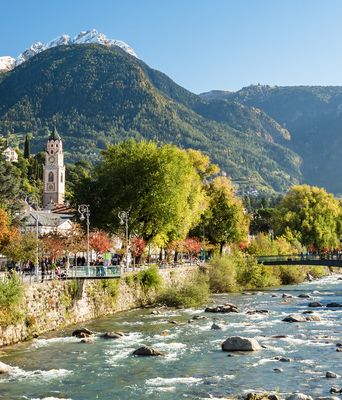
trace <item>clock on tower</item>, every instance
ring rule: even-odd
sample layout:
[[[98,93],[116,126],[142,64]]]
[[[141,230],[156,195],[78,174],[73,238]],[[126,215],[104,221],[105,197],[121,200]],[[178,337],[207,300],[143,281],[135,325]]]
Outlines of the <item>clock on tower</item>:
[[[44,208],[52,203],[56,205],[61,205],[64,203],[65,191],[65,171],[63,150],[62,145],[62,141],[60,136],[55,128],[53,133],[49,137],[47,143],[45,164],[43,168],[43,177],[44,183],[43,200]]]

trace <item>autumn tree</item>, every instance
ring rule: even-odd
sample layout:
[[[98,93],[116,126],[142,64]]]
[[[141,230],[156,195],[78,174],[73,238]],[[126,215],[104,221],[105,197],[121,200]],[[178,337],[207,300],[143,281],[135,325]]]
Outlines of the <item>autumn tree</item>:
[[[112,244],[109,235],[105,232],[101,230],[96,230],[90,233],[89,243],[91,249],[92,248],[97,254],[106,252],[107,251],[111,248]]]
[[[337,247],[341,233],[341,224],[342,216],[340,204],[331,194],[327,193],[324,189],[307,185],[293,186],[276,208],[275,219],[275,233],[278,235],[283,235],[292,242],[297,241],[306,246],[312,246],[319,250],[325,248],[332,249]]]
[[[237,243],[245,239],[248,234],[249,218],[244,212],[242,200],[235,195],[234,188],[230,180],[225,177],[220,176],[215,178],[207,187],[208,201],[208,206],[203,215],[197,228],[193,232],[200,234],[204,231],[206,236],[212,244],[218,245],[220,250],[221,255],[226,244]]]
[[[65,241],[66,237],[60,233],[56,232],[53,232],[46,234],[42,237],[42,241],[44,252],[48,254],[52,260],[54,262],[64,254],[65,246]]]
[[[139,262],[139,260],[143,254],[146,246],[146,244],[143,238],[139,237],[133,237],[130,242],[130,249],[132,256],[136,259],[134,260],[138,259],[138,264]]]

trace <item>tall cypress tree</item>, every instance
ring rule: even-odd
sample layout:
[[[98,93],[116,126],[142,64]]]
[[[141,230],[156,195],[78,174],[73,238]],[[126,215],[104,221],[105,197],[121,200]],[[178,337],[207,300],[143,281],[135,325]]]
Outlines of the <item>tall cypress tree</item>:
[[[30,157],[30,141],[28,135],[25,136],[24,153],[24,157],[25,159],[29,159]]]

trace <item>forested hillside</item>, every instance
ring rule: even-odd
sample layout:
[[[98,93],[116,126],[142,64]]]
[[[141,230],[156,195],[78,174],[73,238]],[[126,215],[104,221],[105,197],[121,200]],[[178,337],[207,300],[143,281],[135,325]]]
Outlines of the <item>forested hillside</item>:
[[[324,187],[328,190],[338,194],[342,193],[342,165],[340,161],[342,157],[342,87],[303,86],[289,87],[273,87],[262,85],[253,85],[236,92],[214,91],[201,94],[202,98],[214,104],[218,101],[236,101],[245,105],[260,108],[291,133],[291,141],[286,142],[288,146],[303,158],[302,170],[305,182]]]
[[[100,45],[58,46],[40,53],[0,78],[0,133],[6,135],[11,132],[22,136],[29,132],[33,135],[32,145],[33,151],[41,150],[45,143],[48,131],[56,126],[63,138],[67,161],[75,161],[82,158],[96,160],[100,150],[105,148],[108,143],[114,143],[129,137],[150,139],[162,142],[170,142],[182,147],[199,149],[210,155],[213,161],[219,164],[222,169],[234,179],[245,181],[247,186],[269,190],[283,191],[293,184],[301,181],[300,158],[283,144],[290,139],[289,133],[264,113],[259,110],[233,102],[221,101],[215,106],[176,84],[165,75],[148,67],[145,63],[117,48],[110,48]]]

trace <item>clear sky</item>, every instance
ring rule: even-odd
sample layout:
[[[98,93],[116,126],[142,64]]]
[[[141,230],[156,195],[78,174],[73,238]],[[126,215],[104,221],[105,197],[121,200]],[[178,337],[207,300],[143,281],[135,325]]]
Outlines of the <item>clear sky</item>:
[[[196,93],[213,89],[236,90],[244,86],[258,83],[274,85],[342,85],[342,0],[90,0],[0,0],[0,55],[16,56],[31,44],[37,41],[46,42],[63,33],[73,36],[82,30],[95,28],[109,37],[127,42],[148,65],[165,73],[181,85]]]

